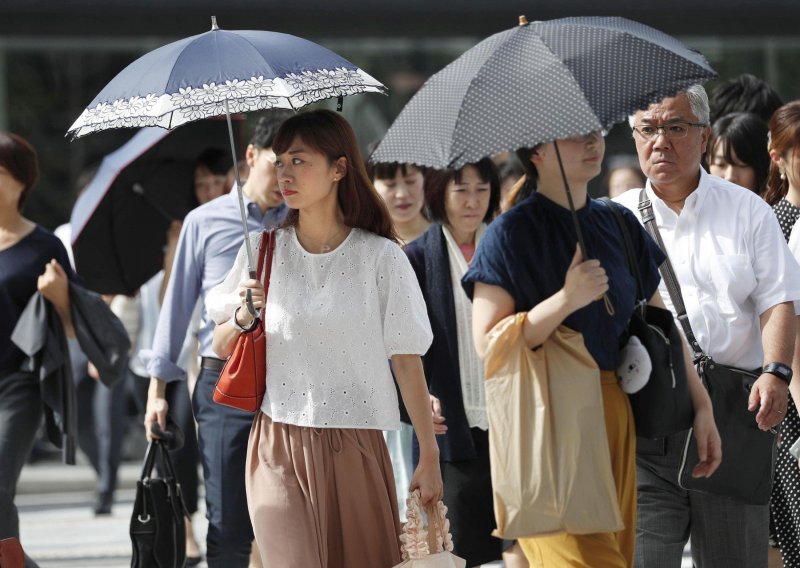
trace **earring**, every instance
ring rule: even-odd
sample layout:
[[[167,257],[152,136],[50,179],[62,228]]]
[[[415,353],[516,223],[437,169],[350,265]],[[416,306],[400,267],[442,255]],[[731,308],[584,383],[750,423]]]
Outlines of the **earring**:
[[[785,180],[786,178],[785,172],[781,169],[780,171],[780,175],[779,176],[781,180]]]

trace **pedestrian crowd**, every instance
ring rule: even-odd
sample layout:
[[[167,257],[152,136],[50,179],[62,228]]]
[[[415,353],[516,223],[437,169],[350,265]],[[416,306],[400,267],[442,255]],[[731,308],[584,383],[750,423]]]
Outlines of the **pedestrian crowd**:
[[[391,568],[402,562],[400,536],[408,492],[418,490],[422,504],[445,503],[454,553],[473,567],[503,559],[505,566],[679,567],[689,539],[695,567],[800,567],[800,459],[789,450],[800,447],[798,323],[800,284],[800,100],[785,104],[765,82],[744,75],[715,87],[711,97],[697,84],[641,109],[628,118],[636,155],[609,159],[607,183],[612,202],[591,198],[588,183],[602,174],[606,140],[598,130],[439,171],[410,163],[375,163],[363,157],[353,130],[341,113],[268,111],[259,119],[240,165],[244,211],[239,210],[231,159],[224,150],[205,148],[194,163],[195,208],[166,231],[162,270],[131,295],[107,295],[93,313],[126,331],[125,370],[95,362],[72,290],[84,286],[72,258],[70,225],[51,233],[23,216],[23,206],[39,175],[35,149],[15,133],[0,134],[0,556],[37,566],[21,549],[14,489],[44,415],[55,409],[63,419],[45,421],[48,435],[79,446],[97,472],[96,515],[111,513],[130,391],[150,440],[161,438],[172,422],[184,435],[183,447],[170,450],[186,509],[186,566],[205,560],[210,567],[266,566]],[[526,349],[538,352],[566,328],[578,333],[596,367],[610,469],[621,528],[604,532],[506,536],[499,532],[485,365],[500,327],[516,315]],[[684,338],[678,351],[693,417],[687,427],[657,438],[638,435],[631,400],[619,381],[631,321],[642,305],[669,310]],[[714,480],[750,466],[729,440],[700,360],[748,373],[747,409],[758,432],[777,439],[767,501],[755,503],[712,488]],[[214,402],[215,384],[241,333],[255,324],[261,312],[267,341],[267,390],[256,416]],[[52,348],[67,354],[70,393],[49,391],[40,368],[56,364],[21,349],[18,330],[37,292],[51,308],[40,316],[64,327]],[[275,232],[268,283],[252,276],[241,231],[244,217],[253,251],[266,246],[265,231]],[[197,543],[192,523],[202,484],[208,527],[204,547]]]

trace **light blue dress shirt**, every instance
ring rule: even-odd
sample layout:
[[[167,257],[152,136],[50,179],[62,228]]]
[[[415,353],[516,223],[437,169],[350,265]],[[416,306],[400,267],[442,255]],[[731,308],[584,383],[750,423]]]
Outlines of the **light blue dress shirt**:
[[[198,298],[204,306],[205,296],[213,287],[222,282],[234,264],[237,253],[244,240],[236,187],[229,194],[221,196],[191,211],[184,220],[179,239],[170,278],[159,317],[152,348],[141,350],[138,355],[146,367],[148,374],[164,381],[184,380],[186,376],[185,370],[178,365],[181,350]],[[257,204],[244,196],[249,232],[272,228],[284,218],[287,209],[284,204],[263,214]],[[200,357],[216,357],[211,347],[212,338],[215,325],[203,309],[202,317],[198,334],[199,344]]]

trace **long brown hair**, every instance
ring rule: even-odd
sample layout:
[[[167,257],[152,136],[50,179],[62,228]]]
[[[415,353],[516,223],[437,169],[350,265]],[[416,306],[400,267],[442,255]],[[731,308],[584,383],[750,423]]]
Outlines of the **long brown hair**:
[[[769,121],[769,132],[770,136],[768,150],[775,150],[779,155],[784,156],[790,151],[794,153],[800,149],[800,101],[793,101],[777,109]],[[781,179],[779,167],[775,162],[771,160],[764,196],[765,201],[770,205],[774,205],[787,195],[789,187],[788,179]]]
[[[342,157],[346,158],[347,168],[344,177],[338,182],[337,193],[338,204],[344,215],[344,222],[347,226],[359,228],[397,242],[388,209],[370,181],[352,127],[340,114],[327,110],[317,110],[296,115],[288,119],[282,124],[275,137],[272,147],[276,155],[286,152],[295,138],[299,138],[308,146],[326,156],[331,163]],[[299,218],[299,210],[290,209],[282,226],[296,226]]]

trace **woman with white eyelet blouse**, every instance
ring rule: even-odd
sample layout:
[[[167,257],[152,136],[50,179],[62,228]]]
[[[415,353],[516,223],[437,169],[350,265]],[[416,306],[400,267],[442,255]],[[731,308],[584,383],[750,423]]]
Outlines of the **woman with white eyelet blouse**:
[[[221,357],[228,357],[241,330],[253,321],[244,305],[246,290],[251,290],[256,309],[263,308],[268,347],[266,396],[251,430],[245,479],[251,520],[264,565],[292,568],[391,567],[400,562],[398,514],[392,467],[381,431],[399,428],[398,400],[386,358],[391,359],[400,392],[420,441],[421,457],[410,486],[419,489],[426,504],[441,499],[443,491],[430,404],[420,357],[433,340],[426,309],[414,272],[395,239],[387,209],[369,181],[350,125],[338,114],[326,110],[296,115],[282,125],[273,144],[280,187],[290,211],[283,226],[277,230],[270,285],[266,302],[262,283],[248,278],[243,249],[228,277],[210,293],[205,303],[216,324],[213,347]],[[259,244],[260,236],[250,236],[255,249]]]

